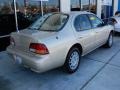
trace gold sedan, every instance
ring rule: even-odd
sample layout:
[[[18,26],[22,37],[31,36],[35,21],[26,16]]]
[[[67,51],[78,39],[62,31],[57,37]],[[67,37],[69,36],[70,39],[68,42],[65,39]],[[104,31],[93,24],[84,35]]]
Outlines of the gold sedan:
[[[95,15],[91,13],[87,12],[71,12],[69,13],[55,13],[47,14],[40,18],[33,24],[28,28],[19,32],[20,33],[15,32],[11,34],[11,44],[7,49],[9,55],[13,57],[15,62],[16,62],[23,65],[23,66],[28,67],[32,70],[39,73],[43,72],[59,67],[63,66],[66,68],[64,68],[67,72],[71,73],[75,72],[78,68],[80,64],[81,56],[83,56],[99,47],[103,45],[106,45],[107,47],[111,47],[113,43],[113,32],[114,28],[110,25],[104,24],[104,22]]]

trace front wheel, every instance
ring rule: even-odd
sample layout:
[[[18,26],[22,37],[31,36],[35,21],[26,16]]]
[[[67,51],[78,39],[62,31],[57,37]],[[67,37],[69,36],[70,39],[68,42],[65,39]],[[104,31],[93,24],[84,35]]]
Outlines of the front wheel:
[[[113,43],[113,35],[114,34],[110,33],[109,37],[105,45],[105,46],[109,48],[112,47]]]
[[[65,68],[68,73],[74,73],[78,68],[80,64],[81,54],[78,48],[72,48],[69,52],[67,56],[66,61],[64,65]]]

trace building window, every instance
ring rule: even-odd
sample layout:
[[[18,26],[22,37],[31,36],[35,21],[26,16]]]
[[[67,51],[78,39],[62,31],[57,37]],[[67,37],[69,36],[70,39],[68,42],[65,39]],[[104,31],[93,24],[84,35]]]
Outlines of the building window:
[[[79,10],[84,11],[89,11],[93,13],[96,13],[97,4],[97,0],[71,0],[71,11],[81,11]]]
[[[118,2],[118,11],[120,11],[120,3],[119,5],[120,1],[120,0]]]
[[[1,0],[0,3],[0,14],[9,14],[13,13],[13,1],[11,0]],[[18,9],[18,5],[17,3],[17,7]]]
[[[59,12],[60,10],[60,0],[49,0],[47,1],[43,1],[42,4],[42,9],[41,6],[41,2],[39,1],[30,1],[26,2],[26,14],[33,14],[33,18],[35,15],[41,15],[42,14],[42,10],[43,10],[43,14],[49,13],[52,12]]]
[[[43,2],[44,13],[53,12],[59,12],[60,10],[60,1],[58,0],[50,0],[47,2]]]
[[[102,0],[102,9],[101,18],[105,20],[106,21],[109,17],[113,16],[113,1],[115,0],[109,0],[105,1],[107,0]]]
[[[40,1],[35,0],[37,1],[31,0],[16,0],[17,7],[17,11],[22,13],[31,18],[34,17],[39,14],[40,16],[41,13],[41,9],[42,11],[41,6],[41,5]],[[60,10],[60,0],[50,0],[46,1],[43,1],[42,6],[44,14],[51,12],[59,12]],[[9,14],[14,13],[13,2],[13,0],[1,0],[0,3],[0,14]]]
[[[81,0],[71,0],[71,11],[80,11],[81,5],[80,7]]]
[[[90,12],[91,12],[96,14],[97,6],[97,0],[90,0]]]
[[[89,11],[90,4],[88,3],[90,3],[89,0],[81,0],[81,10],[84,11]]]

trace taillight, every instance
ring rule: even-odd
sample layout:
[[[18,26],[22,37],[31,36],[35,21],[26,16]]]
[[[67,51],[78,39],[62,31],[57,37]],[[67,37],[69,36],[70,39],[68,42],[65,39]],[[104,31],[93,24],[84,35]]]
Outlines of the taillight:
[[[44,55],[49,54],[49,52],[47,48],[44,44],[38,43],[31,43],[29,49],[30,51],[36,53],[37,54]]]
[[[15,46],[15,43],[14,38],[10,37],[10,44],[14,46]]]

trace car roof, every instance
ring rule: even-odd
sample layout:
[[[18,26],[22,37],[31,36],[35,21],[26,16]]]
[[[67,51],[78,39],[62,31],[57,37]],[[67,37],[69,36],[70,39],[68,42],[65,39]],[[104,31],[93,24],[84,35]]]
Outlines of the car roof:
[[[92,14],[92,13],[85,11],[73,11],[67,14],[73,15],[80,14]]]
[[[93,13],[85,11],[73,11],[69,12],[64,12],[66,13],[62,12],[53,12],[56,14],[65,14],[71,15],[75,16],[73,15],[85,14],[93,14]]]

